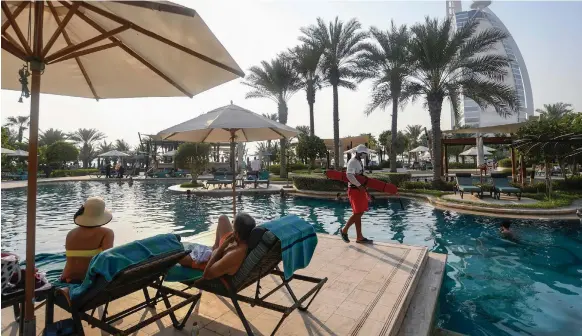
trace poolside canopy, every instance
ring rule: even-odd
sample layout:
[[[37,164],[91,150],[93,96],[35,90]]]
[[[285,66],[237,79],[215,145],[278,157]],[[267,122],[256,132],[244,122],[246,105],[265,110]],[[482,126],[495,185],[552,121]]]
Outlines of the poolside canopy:
[[[38,129],[40,93],[99,99],[108,98],[163,97],[192,96],[244,75],[240,68],[209,29],[195,10],[166,1],[41,1],[2,1],[2,34],[1,77],[2,89],[21,91],[21,99],[31,97],[29,137],[29,152],[27,206],[27,267],[34,269],[36,208]],[[34,272],[26,272],[24,335],[33,335],[36,331],[33,302],[34,286]]]
[[[478,151],[477,147],[473,147],[459,154],[461,156],[476,156],[478,155]],[[492,155],[489,151],[484,148],[483,155],[489,156]]]
[[[19,149],[17,150],[12,151],[12,153],[8,153],[7,156],[20,157],[27,157],[29,156],[29,152],[22,150]]]
[[[176,156],[177,152],[177,150],[174,150],[167,152],[161,155],[164,157],[172,157]]]
[[[114,150],[98,155],[98,157],[130,157],[131,155],[117,150]]]
[[[409,151],[410,153],[423,152],[428,152],[429,150],[430,149],[424,146],[419,146]]]
[[[527,124],[527,122],[519,122],[521,123],[504,124],[491,126],[487,126],[474,128],[464,128],[449,130],[445,130],[441,132],[444,134],[472,134],[481,133],[485,134],[490,133],[516,133],[519,129]]]
[[[1,154],[11,154],[15,152],[14,150],[3,148],[1,148]]]
[[[236,142],[245,142],[271,140],[294,137],[300,132],[296,129],[272,120],[236,105],[232,104],[218,108],[187,121],[159,132],[158,136],[162,139],[192,142],[208,142],[212,143],[229,141],[231,145],[230,151],[232,175],[232,180],[233,214],[236,215],[235,162],[234,155]]]

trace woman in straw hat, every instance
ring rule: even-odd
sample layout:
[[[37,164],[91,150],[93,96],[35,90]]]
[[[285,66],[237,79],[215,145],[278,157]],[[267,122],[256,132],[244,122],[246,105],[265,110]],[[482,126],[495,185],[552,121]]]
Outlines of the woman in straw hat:
[[[114,232],[110,229],[103,226],[112,220],[112,216],[111,212],[105,209],[105,203],[103,199],[99,197],[89,197],[80,209],[74,214],[74,223],[79,225],[67,234],[65,246],[66,252],[66,264],[61,277],[61,281],[68,282],[80,282],[84,279],[92,257],[107,249],[113,247],[114,237]]]

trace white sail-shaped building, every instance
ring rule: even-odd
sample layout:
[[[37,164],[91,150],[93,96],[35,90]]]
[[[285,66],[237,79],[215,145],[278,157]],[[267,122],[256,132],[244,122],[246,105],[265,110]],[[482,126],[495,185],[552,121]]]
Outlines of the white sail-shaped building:
[[[469,11],[462,11],[461,1],[447,1],[447,16],[454,20],[456,27],[460,29],[469,19],[474,19],[479,21],[477,33],[481,30],[492,28],[496,28],[506,32],[509,37],[495,46],[491,53],[499,54],[507,56],[510,60],[510,64],[508,68],[508,74],[505,78],[505,83],[515,88],[522,107],[519,112],[515,112],[506,118],[499,115],[493,108],[481,109],[472,99],[465,97],[462,98],[462,110],[460,124],[475,127],[482,127],[521,122],[534,115],[532,91],[529,77],[525,63],[517,44],[511,34],[506,27],[501,21],[488,7],[492,1],[474,1]],[[453,112],[451,118],[451,129],[455,124],[455,120]]]

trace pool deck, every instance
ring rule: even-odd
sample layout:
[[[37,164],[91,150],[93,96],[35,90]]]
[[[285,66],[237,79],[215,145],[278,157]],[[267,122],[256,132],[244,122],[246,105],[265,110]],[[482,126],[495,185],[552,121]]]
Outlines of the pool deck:
[[[284,322],[276,335],[380,335],[423,336],[432,334],[432,322],[438,295],[444,274],[446,255],[427,252],[427,248],[395,244],[377,243],[373,245],[347,244],[336,236],[318,234],[319,243],[309,266],[297,273],[321,278],[327,277],[328,281],[306,312],[295,311]],[[190,335],[192,322],[196,321],[201,328],[199,335],[245,335],[244,329],[230,300],[204,292],[201,301],[184,330],[178,331],[174,329],[168,316],[138,331],[135,335],[170,335],[183,336]],[[241,303],[242,308],[256,335],[270,335],[282,314]],[[2,335],[16,335],[17,327],[10,309],[3,309],[2,314]],[[125,318],[116,326],[124,328],[155,314],[156,309],[149,309]],[[136,293],[109,306],[112,313],[133,305],[142,298],[141,293]],[[271,296],[269,302],[291,305],[292,301],[285,289],[281,289]],[[214,232],[206,232],[187,241],[208,244],[214,243]],[[281,279],[272,275],[261,279],[261,285],[264,290],[275,287]],[[37,334],[41,335],[44,325],[44,310],[40,308],[37,312]],[[297,295],[303,295],[310,287],[300,283],[290,284]],[[103,334],[99,330],[84,324],[86,335]],[[69,317],[63,310],[55,309],[55,320]],[[242,292],[248,295],[253,295],[256,287],[252,286]],[[184,316],[186,307],[177,311],[178,316]]]

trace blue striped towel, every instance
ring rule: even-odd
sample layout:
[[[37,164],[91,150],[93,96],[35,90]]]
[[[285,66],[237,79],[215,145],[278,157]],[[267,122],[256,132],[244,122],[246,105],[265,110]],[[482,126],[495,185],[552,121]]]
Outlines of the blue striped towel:
[[[270,231],[281,241],[282,253],[282,257],[284,269],[284,275],[286,279],[290,278],[296,270],[304,268],[308,266],[316,248],[318,240],[313,226],[296,215],[290,215],[262,224],[262,226]]]
[[[138,264],[148,259],[164,254],[177,251],[183,251],[184,248],[180,241],[178,236],[174,234],[162,234],[125,244],[102,252],[96,256],[92,258],[88,271],[84,280],[81,284],[73,285],[68,285],[70,290],[69,294],[72,301],[73,301],[87,291],[92,286],[95,279],[99,276],[104,277],[107,282],[110,282],[116,274],[131,266]]]

